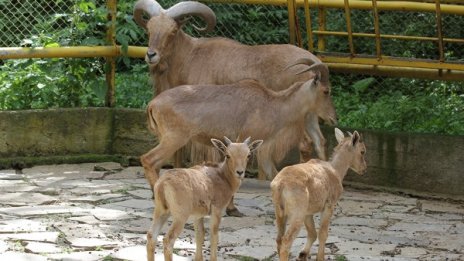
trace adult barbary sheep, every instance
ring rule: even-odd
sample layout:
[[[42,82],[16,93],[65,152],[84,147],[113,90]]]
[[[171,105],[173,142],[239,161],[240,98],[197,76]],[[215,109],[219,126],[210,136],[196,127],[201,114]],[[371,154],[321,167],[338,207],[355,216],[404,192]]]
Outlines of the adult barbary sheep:
[[[159,137],[159,144],[140,158],[145,170],[145,175],[152,187],[157,180],[160,167],[180,148],[190,141],[207,144],[210,138],[219,138],[227,135],[233,139],[250,136],[264,141],[257,154],[259,170],[267,174],[271,180],[277,172],[275,162],[281,161],[288,151],[300,142],[304,131],[304,122],[306,114],[311,114],[328,121],[333,121],[335,114],[330,96],[330,91],[327,86],[321,83],[319,72],[315,78],[306,82],[299,82],[280,92],[275,92],[261,85],[255,80],[243,80],[235,84],[217,85],[185,85],[167,90],[156,96],[149,104],[147,108],[148,121],[151,129]],[[318,71],[317,66],[326,66],[320,63],[313,68]]]
[[[272,197],[275,206],[276,224],[278,232],[277,239],[277,251],[281,261],[288,260],[292,243],[298,234],[301,227],[304,223],[308,234],[306,245],[299,255],[298,260],[306,260],[310,255],[310,249],[317,236],[313,217],[315,213],[322,212],[319,231],[319,247],[316,260],[323,261],[324,257],[325,244],[328,234],[330,219],[343,190],[342,182],[349,168],[361,175],[366,171],[367,166],[364,157],[366,148],[357,131],[345,138],[342,131],[336,128],[334,132],[339,145],[334,149],[333,157],[329,162],[313,159],[305,163],[286,167],[280,171],[271,183]],[[285,228],[288,221],[289,229]]]
[[[238,189],[245,174],[248,160],[251,156],[251,153],[259,147],[263,141],[257,140],[251,142],[249,137],[242,143],[232,143],[228,138],[224,137],[226,145],[219,140],[211,139],[212,144],[226,157],[221,164],[207,164],[186,169],[176,169],[168,170],[158,181],[155,186],[155,206],[152,225],[147,234],[147,259],[153,261],[157,238],[168,217],[172,216],[173,222],[163,241],[164,249],[164,260],[172,260],[172,254],[174,242],[181,232],[189,216],[194,216],[195,239],[196,243],[195,260],[203,260],[202,253],[202,247],[204,240],[204,216],[211,215],[210,243],[211,251],[211,260],[217,260],[218,229],[220,223],[222,212]]]
[[[243,79],[255,79],[268,88],[277,91],[284,90],[297,81],[307,81],[315,76],[314,70],[310,70],[308,65],[322,63],[316,56],[307,51],[292,45],[282,44],[249,46],[229,39],[219,37],[211,38],[194,38],[184,33],[181,28],[187,21],[186,17],[193,15],[201,17],[206,23],[205,28],[196,28],[202,31],[208,32],[212,30],[217,22],[214,12],[204,4],[192,1],[180,2],[165,11],[155,0],[139,0],[134,7],[134,19],[139,25],[147,30],[149,37],[148,51],[145,58],[150,66],[150,73],[159,93],[176,86],[187,84],[214,84],[218,85],[235,83]],[[307,115],[306,130],[314,145],[319,158],[326,159],[325,140],[319,128],[318,118],[313,115]],[[327,67],[319,66],[321,77],[321,84],[329,88],[329,73]],[[309,155],[311,140],[306,135],[304,140],[299,147],[304,155]],[[150,17],[148,21],[143,19],[144,12]],[[259,172],[259,177],[264,179],[264,173]],[[298,66],[288,67],[299,62]],[[194,162],[204,159],[192,160]]]

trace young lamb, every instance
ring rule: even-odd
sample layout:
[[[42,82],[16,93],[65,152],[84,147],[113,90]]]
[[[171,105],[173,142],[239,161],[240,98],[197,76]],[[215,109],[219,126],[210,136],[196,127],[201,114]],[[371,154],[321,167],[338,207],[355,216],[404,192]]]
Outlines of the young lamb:
[[[313,218],[314,214],[321,212],[321,218],[319,232],[319,246],[316,260],[324,260],[325,243],[327,238],[330,219],[343,190],[342,182],[349,168],[361,175],[366,171],[367,166],[364,157],[366,148],[357,131],[345,138],[342,131],[336,128],[335,135],[338,142],[330,161],[325,161],[314,159],[305,163],[289,166],[281,170],[271,183],[272,199],[275,206],[276,224],[278,232],[276,242],[280,260],[288,260],[290,248],[302,225],[305,225],[308,235],[306,245],[299,255],[298,260],[306,260],[310,255],[310,249],[317,236]],[[286,232],[286,222],[290,223]]]
[[[168,217],[172,216],[173,222],[163,241],[165,260],[172,260],[173,247],[176,239],[182,231],[185,224],[190,215],[194,217],[194,222],[196,246],[195,261],[202,260],[202,245],[204,241],[204,216],[211,215],[211,227],[210,231],[211,245],[211,260],[217,260],[218,229],[222,212],[228,204],[239,187],[244,176],[248,161],[251,157],[251,153],[257,149],[263,141],[257,140],[251,142],[249,137],[242,143],[233,143],[224,136],[226,145],[217,139],[210,139],[213,144],[225,157],[224,162],[217,164],[205,164],[186,169],[181,168],[169,170],[161,176],[154,187],[155,197],[155,207],[151,229],[147,232],[147,259],[153,261],[157,238]]]

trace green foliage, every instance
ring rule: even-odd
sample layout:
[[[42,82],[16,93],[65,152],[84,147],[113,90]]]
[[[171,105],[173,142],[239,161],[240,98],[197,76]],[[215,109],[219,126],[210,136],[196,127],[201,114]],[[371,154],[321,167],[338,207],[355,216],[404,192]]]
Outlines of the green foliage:
[[[148,103],[153,97],[153,91],[151,82],[149,77],[147,65],[145,64],[139,64],[137,65],[133,65],[133,69],[129,72],[121,72],[116,75],[116,103],[117,107],[136,108],[145,108]]]
[[[404,131],[418,133],[431,133],[464,134],[464,90],[462,83],[446,83],[439,81],[424,81],[405,79],[401,80],[395,79],[367,78],[346,86],[334,85],[333,98],[340,119],[338,123],[342,126],[348,126],[353,128],[374,129],[383,129],[393,131]],[[379,85],[395,87],[382,90]]]

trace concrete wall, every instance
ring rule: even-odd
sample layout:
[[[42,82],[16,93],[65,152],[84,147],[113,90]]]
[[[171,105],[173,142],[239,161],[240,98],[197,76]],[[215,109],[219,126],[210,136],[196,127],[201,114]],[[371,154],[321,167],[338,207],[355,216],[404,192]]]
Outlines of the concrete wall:
[[[35,110],[27,111],[0,111],[0,156],[3,160],[16,157],[27,157],[92,154],[124,155],[137,157],[149,150],[156,144],[156,138],[147,130],[145,110],[97,108],[80,109]],[[368,173],[361,177],[353,173],[349,173],[345,180],[359,183],[434,193],[442,193],[452,195],[464,195],[464,136],[395,134],[361,130],[367,146]],[[329,152],[335,146],[335,140],[332,128],[326,128],[324,132],[329,141]]]

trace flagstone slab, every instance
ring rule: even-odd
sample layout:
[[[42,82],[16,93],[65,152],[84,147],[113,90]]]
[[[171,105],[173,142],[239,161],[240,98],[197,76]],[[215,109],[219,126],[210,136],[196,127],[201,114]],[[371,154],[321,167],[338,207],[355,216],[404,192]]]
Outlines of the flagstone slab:
[[[8,181],[7,184],[0,185],[0,192],[21,192],[34,191],[38,189],[40,187],[30,185],[29,183],[25,182],[23,182],[19,184],[10,184]]]
[[[145,199],[153,201],[152,200],[153,194],[151,190],[152,189],[138,189],[134,190],[131,190],[127,192],[128,194],[133,196],[137,198]]]
[[[34,242],[29,242],[25,247],[26,251],[32,253],[40,254],[49,253],[58,253],[62,251],[62,250],[58,245],[50,243]]]
[[[43,205],[41,206],[28,206],[20,207],[0,208],[0,213],[7,213],[11,215],[24,216],[37,216],[55,214],[73,214],[86,213],[88,210],[78,207],[58,205]]]
[[[0,180],[22,180],[24,179],[24,175],[20,174],[17,174],[15,170],[0,170]]]
[[[263,260],[264,259],[269,258],[274,255],[275,255],[276,249],[275,247],[269,246],[258,246],[254,247],[244,246],[239,246],[230,248],[226,254],[231,257],[238,256],[246,257],[255,259],[259,260]]]
[[[26,219],[15,219],[13,220],[0,220],[0,232],[3,233],[14,233],[27,232],[37,232],[46,231],[47,229],[47,225],[39,221],[32,220]]]
[[[91,214],[97,218],[97,219],[102,221],[119,220],[129,219],[133,218],[135,218],[125,211],[123,211],[115,209],[100,207],[98,207],[93,209],[89,210]]]
[[[106,238],[106,234],[105,233],[102,229],[95,225],[84,224],[80,224],[64,222],[58,222],[53,225],[58,229],[58,230],[65,234],[66,238]]]
[[[116,247],[120,244],[119,243],[118,241],[114,241],[96,238],[90,238],[87,237],[83,238],[67,238],[67,239],[71,244],[71,246],[79,248],[91,249],[100,248],[111,249]]]
[[[0,200],[4,202],[7,202],[7,204],[12,206],[25,205],[39,205],[48,204],[57,201],[57,198],[39,193],[22,192],[18,192],[14,193],[0,193]]]
[[[377,244],[379,243],[374,244],[364,243],[356,241],[347,241],[342,244],[336,244],[339,249],[339,253],[355,255],[376,256],[382,256],[383,251],[384,252],[394,252],[394,250],[397,246],[397,244]]]
[[[363,217],[354,217],[340,216],[342,217],[335,218],[331,220],[331,225],[353,226],[366,226],[375,228],[387,226],[388,225],[388,221],[384,219],[365,218]]]
[[[122,194],[110,193],[108,194],[101,194],[93,195],[81,196],[70,198],[69,197],[68,201],[73,202],[81,202],[96,203],[100,201],[119,198],[126,197]]]
[[[83,223],[92,225],[101,223],[101,221],[97,219],[93,216],[81,216],[77,217],[72,217],[67,219],[69,220],[76,221],[80,223]]]
[[[396,256],[399,257],[405,257],[419,259],[423,256],[427,254],[427,252],[424,248],[410,247],[401,247],[400,250],[401,251],[399,255]]]
[[[46,257],[41,255],[28,253],[16,252],[11,251],[7,251],[5,252],[0,254],[0,260],[23,261],[46,261],[47,259]]]
[[[104,258],[111,255],[114,252],[107,250],[102,250],[100,251],[81,251],[68,253],[52,254],[48,254],[47,257],[48,257],[52,260],[69,261],[90,261],[105,260]]]
[[[363,215],[372,215],[376,210],[377,209],[383,205],[381,202],[362,202],[350,200],[343,199],[338,202],[337,207],[341,209],[341,210],[344,214],[360,216]]]
[[[5,241],[1,240],[0,241],[0,254],[3,253],[8,250],[9,246],[8,245]]]
[[[0,233],[0,239],[11,240],[19,240],[32,241],[43,242],[56,243],[58,239],[59,235],[59,232],[30,232],[26,233],[12,233],[14,234],[6,233]]]
[[[153,200],[137,199],[131,199],[123,201],[110,203],[108,204],[101,205],[98,207],[116,209],[124,210],[128,210],[139,209],[137,210],[144,209],[149,209],[153,208]]]

